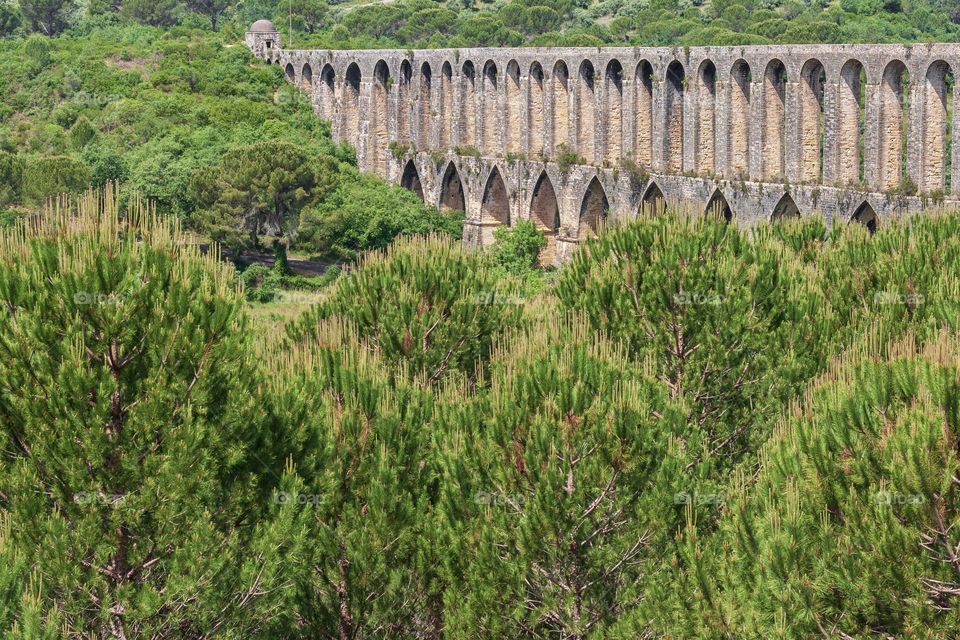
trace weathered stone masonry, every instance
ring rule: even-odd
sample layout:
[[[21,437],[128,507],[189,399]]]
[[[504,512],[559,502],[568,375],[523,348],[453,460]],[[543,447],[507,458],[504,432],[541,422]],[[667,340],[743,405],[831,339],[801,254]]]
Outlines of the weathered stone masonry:
[[[748,223],[763,219],[822,213],[829,222],[855,220],[873,227],[892,215],[958,204],[960,189],[957,131],[948,121],[959,87],[949,80],[960,60],[960,45],[822,45],[667,48],[560,48],[346,51],[282,50],[280,36],[268,21],[258,21],[246,36],[254,55],[283,67],[289,80],[306,90],[317,115],[332,122],[335,139],[355,145],[361,167],[416,191],[427,203],[467,211],[466,243],[489,243],[494,226],[531,218],[548,233],[548,258],[562,260],[605,219],[625,219],[673,202]]]

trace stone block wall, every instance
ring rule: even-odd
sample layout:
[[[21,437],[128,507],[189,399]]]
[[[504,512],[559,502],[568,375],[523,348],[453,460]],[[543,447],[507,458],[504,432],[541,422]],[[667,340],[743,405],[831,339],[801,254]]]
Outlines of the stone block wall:
[[[253,54],[284,67],[288,78],[309,92],[316,115],[331,121],[335,138],[355,145],[361,167],[410,188],[417,187],[427,203],[467,210],[467,242],[488,243],[494,225],[531,217],[548,233],[555,256],[561,260],[579,240],[595,231],[599,217],[609,221],[635,216],[643,204],[653,209],[674,201],[694,211],[718,210],[743,223],[785,215],[822,213],[828,221],[871,220],[874,225],[898,213],[955,205],[960,195],[959,135],[948,119],[960,87],[950,82],[953,67],[960,64],[960,45],[820,45],[669,48],[558,48],[348,51],[266,50],[264,34],[247,34]]]

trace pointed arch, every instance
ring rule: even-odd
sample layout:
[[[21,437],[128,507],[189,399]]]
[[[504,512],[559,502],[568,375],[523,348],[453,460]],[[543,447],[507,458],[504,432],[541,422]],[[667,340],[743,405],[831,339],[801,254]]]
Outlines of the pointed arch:
[[[420,72],[417,103],[418,107],[418,126],[417,124],[418,146],[422,149],[431,149],[432,125],[432,70],[429,62],[424,62],[421,66]]]
[[[458,169],[452,160],[448,164],[441,181],[441,187],[439,203],[439,208],[443,211],[466,211],[466,196],[462,181]]]
[[[608,63],[605,74],[604,97],[604,111],[603,118],[606,136],[604,147],[605,161],[612,166],[616,166],[619,162],[623,155],[623,68],[619,60],[613,59]]]
[[[952,137],[953,129],[951,119],[954,108],[953,96],[954,76],[950,65],[941,59],[931,64],[926,73],[924,92],[923,143],[921,147],[923,156],[921,180],[921,189],[927,193],[940,192],[949,194],[952,190]]]
[[[578,73],[576,104],[577,109],[576,116],[577,150],[580,155],[587,159],[588,163],[596,163],[595,135],[596,115],[595,94],[595,73],[593,65],[589,60],[584,60],[580,65]]]
[[[453,110],[453,84],[452,67],[449,62],[444,62],[441,68],[439,118],[440,123],[439,132],[439,148],[445,150],[453,145],[453,136],[452,136],[454,115]]]
[[[750,67],[746,61],[741,59],[734,63],[730,73],[729,100],[728,112],[730,120],[729,132],[728,177],[745,176],[749,170],[749,132],[751,128],[750,114],[752,75]]]
[[[406,143],[411,141],[411,124],[412,120],[411,113],[413,106],[411,95],[412,73],[412,68],[409,60],[404,59],[401,63],[400,68],[400,75],[397,90],[397,137],[401,143]]]
[[[636,162],[643,167],[648,167],[652,166],[653,122],[653,70],[651,64],[645,60],[638,62],[635,73],[634,90],[635,119],[634,152]]]
[[[540,229],[547,233],[556,233],[559,229],[559,206],[555,190],[547,173],[542,171],[535,185],[531,202],[531,218]]]
[[[301,86],[308,94],[312,94],[313,82],[313,75],[311,65],[305,62],[301,70]]]
[[[385,60],[380,60],[375,65],[370,107],[369,145],[367,152],[369,159],[369,166],[379,175],[386,176],[388,168],[388,157],[387,148],[389,143],[388,106],[388,96],[391,79],[389,68]]]
[[[292,63],[288,63],[285,67],[284,72],[287,80],[292,83],[296,83],[296,74]]]
[[[763,134],[762,177],[776,180],[785,176],[785,156],[786,114],[785,107],[786,73],[784,64],[779,59],[773,59],[768,63],[764,72],[763,91],[763,115],[762,130]]]
[[[716,67],[712,61],[706,59],[700,66],[697,75],[697,91],[696,102],[697,112],[694,151],[695,149],[697,171],[702,174],[715,172],[716,122],[716,97],[717,75]]]
[[[460,146],[473,146],[476,142],[476,71],[473,62],[468,60],[463,63],[461,70],[460,107]]]
[[[841,80],[839,84],[838,117],[838,179],[844,184],[854,184],[864,180],[864,139],[862,131],[865,124],[866,93],[867,79],[863,64],[859,60],[851,59],[845,63],[841,70]]]
[[[732,221],[733,217],[733,212],[727,200],[719,188],[715,190],[707,204],[705,211],[707,217],[718,219],[728,223]]]
[[[883,73],[880,88],[880,117],[879,164],[878,187],[882,190],[894,190],[906,179],[906,156],[908,112],[910,108],[908,99],[910,80],[906,66],[900,60],[894,60],[888,64]]]
[[[333,68],[330,64],[326,64],[321,70],[319,82],[319,105],[321,117],[328,119],[332,119],[334,115],[335,93],[335,73]]]
[[[594,177],[589,184],[582,200],[579,215],[578,233],[577,238],[581,240],[596,236],[599,232],[607,217],[609,210],[609,203],[606,193],[597,177]]]
[[[483,69],[482,110],[483,117],[481,122],[482,132],[482,149],[484,153],[491,156],[498,155],[501,151],[500,146],[498,124],[498,103],[499,73],[496,63],[489,59],[485,64]]]
[[[539,62],[535,62],[531,65],[528,77],[529,90],[528,105],[528,153],[535,157],[544,157],[546,141],[545,133],[546,105],[546,100],[543,69]]]
[[[643,215],[657,216],[666,212],[667,206],[665,197],[661,189],[655,182],[651,182],[644,193],[641,201],[639,213]]]
[[[424,195],[422,185],[419,174],[414,162],[411,158],[406,164],[401,179],[401,186],[412,191],[422,200],[424,200]]]
[[[554,263],[556,254],[556,240],[559,229],[560,221],[559,206],[557,196],[551,181],[544,170],[534,186],[530,209],[532,222],[543,232],[547,243],[540,253],[540,261],[542,265],[549,265]]]
[[[344,77],[344,82],[342,99],[343,125],[342,139],[355,146],[358,144],[360,130],[359,123],[359,97],[362,78],[359,66],[355,63],[351,63],[348,67]]]
[[[487,245],[492,244],[494,240],[491,227],[503,225],[509,226],[511,224],[509,198],[505,182],[498,167],[495,166],[492,170],[485,186],[481,202],[481,224],[485,225],[480,244]]]
[[[789,219],[799,218],[800,214],[799,209],[789,193],[785,193],[777,203],[774,208],[770,219],[773,221],[779,221]]]
[[[562,146],[570,146],[569,72],[566,65],[561,59],[554,65],[552,81],[552,129],[553,149],[554,153],[559,153]]]
[[[820,182],[822,177],[824,144],[824,91],[826,80],[824,68],[818,59],[809,59],[803,66],[800,73],[799,98],[800,125],[799,129],[800,171],[800,181],[809,183]]]
[[[683,170],[684,106],[684,96],[687,82],[683,65],[678,61],[674,61],[667,68],[664,87],[664,111],[665,115],[664,142],[664,164],[667,171],[680,174]]]
[[[875,233],[879,224],[879,219],[873,207],[867,201],[863,201],[855,211],[850,220],[851,223],[855,222],[861,224],[866,228],[871,236]]]

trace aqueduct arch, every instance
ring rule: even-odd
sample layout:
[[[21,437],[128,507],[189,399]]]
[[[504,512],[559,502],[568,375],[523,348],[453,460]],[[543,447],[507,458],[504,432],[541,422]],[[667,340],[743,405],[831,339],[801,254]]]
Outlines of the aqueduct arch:
[[[865,200],[856,210],[850,220],[853,222],[861,224],[867,228],[868,232],[872,235],[875,233],[879,224],[879,219],[873,207]]]
[[[594,177],[589,184],[583,196],[581,203],[578,222],[577,239],[586,239],[596,236],[605,222],[610,208],[606,193],[598,179]]]
[[[558,154],[562,149],[570,144],[569,72],[565,63],[561,59],[554,65],[551,84],[552,88],[552,116],[553,128],[552,133],[554,154]]]
[[[421,200],[425,199],[422,185],[419,174],[412,158],[406,165],[401,180],[401,186],[414,192]]]
[[[318,116],[331,120],[334,139],[355,147],[359,167],[415,190],[414,170],[427,204],[466,211],[465,242],[479,244],[478,225],[496,219],[506,193],[508,220],[530,218],[546,229],[556,221],[557,258],[568,256],[577,239],[593,233],[604,215],[631,218],[643,207],[661,210],[664,192],[687,210],[702,211],[705,202],[745,224],[777,217],[823,214],[828,223],[848,223],[859,204],[868,203],[857,219],[881,220],[906,212],[960,205],[954,186],[960,175],[954,121],[954,73],[960,63],[959,44],[889,45],[799,45],[678,48],[636,47],[345,51],[283,50],[279,33],[251,31],[246,42],[254,54],[280,67],[288,81],[307,92]]]
[[[726,198],[723,194],[720,189],[715,190],[706,206],[705,214],[710,217],[721,220],[728,223],[732,221],[733,217],[733,212]]]
[[[486,182],[481,200],[480,219],[482,230],[481,243],[485,245],[494,243],[493,229],[498,226],[511,226],[510,201],[505,182],[498,167],[494,166]]]
[[[776,204],[769,218],[773,221],[778,221],[792,219],[800,217],[800,211],[795,201],[789,193],[785,193]]]
[[[454,162],[450,161],[447,165],[441,181],[441,188],[438,202],[441,209],[447,211],[466,211],[466,195],[464,189],[462,180]]]
[[[531,219],[534,223],[544,234],[547,244],[541,252],[540,261],[544,264],[552,264],[555,260],[557,236],[560,225],[560,213],[558,199],[553,184],[544,170],[539,177],[534,187],[530,207]]]
[[[641,201],[640,209],[640,213],[652,216],[660,215],[666,212],[667,206],[666,199],[661,189],[655,182],[651,182],[644,194]]]

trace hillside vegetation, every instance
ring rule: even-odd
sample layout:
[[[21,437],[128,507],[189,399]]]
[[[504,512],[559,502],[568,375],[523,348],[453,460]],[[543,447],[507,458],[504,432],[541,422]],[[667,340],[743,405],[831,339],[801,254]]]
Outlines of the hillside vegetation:
[[[283,81],[281,70],[256,61],[245,47],[226,34],[178,27],[170,29],[110,24],[52,38],[37,35],[6,41],[0,55],[0,209],[7,209],[6,220],[33,209],[57,193],[77,193],[115,181],[124,184],[124,191],[149,198],[160,213],[178,217],[196,231],[235,250],[258,248],[264,236],[281,237],[306,253],[341,259],[354,257],[359,251],[384,246],[398,234],[435,231],[459,235],[461,215],[443,215],[423,204],[413,193],[358,173],[353,150],[332,142],[328,124],[314,116],[307,96]]]

